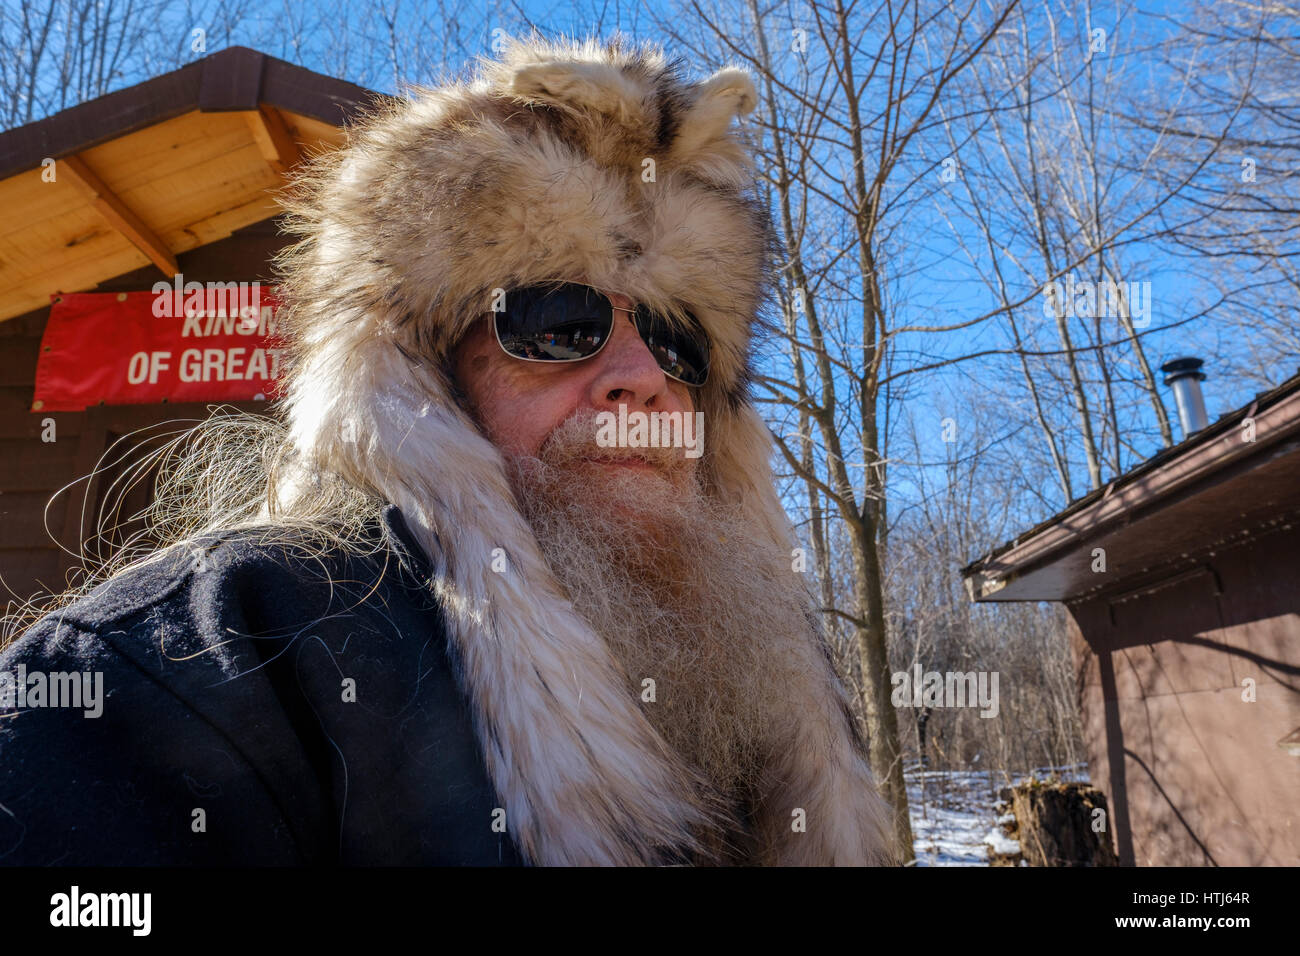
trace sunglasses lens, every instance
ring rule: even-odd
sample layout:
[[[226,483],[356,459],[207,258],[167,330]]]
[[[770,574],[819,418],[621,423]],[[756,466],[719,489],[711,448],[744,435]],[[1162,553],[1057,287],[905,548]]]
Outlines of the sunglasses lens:
[[[507,293],[504,311],[495,313],[496,332],[502,347],[507,353],[518,358],[545,361],[571,361],[589,357],[599,350],[612,330],[612,306],[608,299],[595,290],[584,286],[567,285],[552,289],[527,288]]]
[[[684,329],[670,324],[668,320],[641,305],[636,308],[636,321],[638,329],[655,359],[666,374],[688,385],[701,387],[707,379],[709,364],[709,349],[707,340],[693,316],[688,316],[692,328]]]
[[[556,287],[530,287],[507,292],[503,310],[496,312],[494,318],[496,333],[503,350],[517,358],[536,361],[574,361],[590,357],[600,350],[613,331],[614,311],[612,302],[595,288],[577,284],[567,284]],[[687,314],[689,328],[678,328],[661,315],[639,305],[635,311],[636,328],[656,361],[666,374],[688,385],[701,387],[708,378],[709,343],[694,317]]]

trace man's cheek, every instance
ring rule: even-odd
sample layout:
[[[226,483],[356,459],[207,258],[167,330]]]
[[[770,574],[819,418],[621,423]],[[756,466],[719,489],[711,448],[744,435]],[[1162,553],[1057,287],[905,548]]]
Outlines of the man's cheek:
[[[497,443],[513,454],[538,457],[545,442],[558,423],[523,402],[501,410]]]

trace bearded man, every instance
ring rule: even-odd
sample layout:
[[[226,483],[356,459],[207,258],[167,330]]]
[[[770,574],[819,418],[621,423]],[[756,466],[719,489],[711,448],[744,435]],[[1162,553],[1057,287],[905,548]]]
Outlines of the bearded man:
[[[340,151],[317,162],[287,201],[299,240],[280,261],[290,364],[279,423],[219,417],[200,427],[160,486],[153,530],[164,546],[46,615],[0,656],[0,670],[103,674],[103,714],[29,706],[0,719],[0,845],[3,863],[771,864],[876,864],[890,861],[885,811],[823,641],[769,468],[772,444],[747,391],[752,334],[770,282],[771,226],[753,194],[752,160],[732,121],[757,102],[751,79],[733,68],[692,84],[649,48],[518,42],[473,81],[422,92],[373,116]]]

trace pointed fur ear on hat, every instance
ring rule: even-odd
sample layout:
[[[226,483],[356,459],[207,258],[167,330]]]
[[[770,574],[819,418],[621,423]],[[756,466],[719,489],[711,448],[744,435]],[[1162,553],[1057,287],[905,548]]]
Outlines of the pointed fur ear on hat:
[[[517,68],[510,81],[510,92],[516,96],[531,101],[540,101],[566,109],[587,109],[611,116],[625,124],[637,123],[644,117],[643,91],[617,66],[600,63],[570,61],[530,62]]]
[[[728,136],[733,118],[750,114],[757,104],[757,92],[751,77],[741,69],[730,67],[721,70],[696,87],[697,93],[692,104],[682,117],[677,137],[672,147],[671,156],[676,162],[687,163],[719,140]]]
[[[721,69],[699,86],[699,96],[687,122],[696,121],[696,113],[700,112],[700,117],[717,115],[721,125],[719,132],[726,129],[732,116],[743,116],[751,112],[757,104],[757,92],[751,77],[744,70],[734,67]]]

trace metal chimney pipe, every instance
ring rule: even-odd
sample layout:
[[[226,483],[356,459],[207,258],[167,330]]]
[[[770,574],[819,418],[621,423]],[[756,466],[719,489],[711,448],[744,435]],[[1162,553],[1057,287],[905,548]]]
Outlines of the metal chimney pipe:
[[[1163,382],[1173,388],[1175,399],[1185,438],[1207,427],[1208,421],[1200,384],[1207,376],[1200,371],[1203,361],[1192,356],[1172,360],[1161,366],[1161,371],[1167,374]]]

